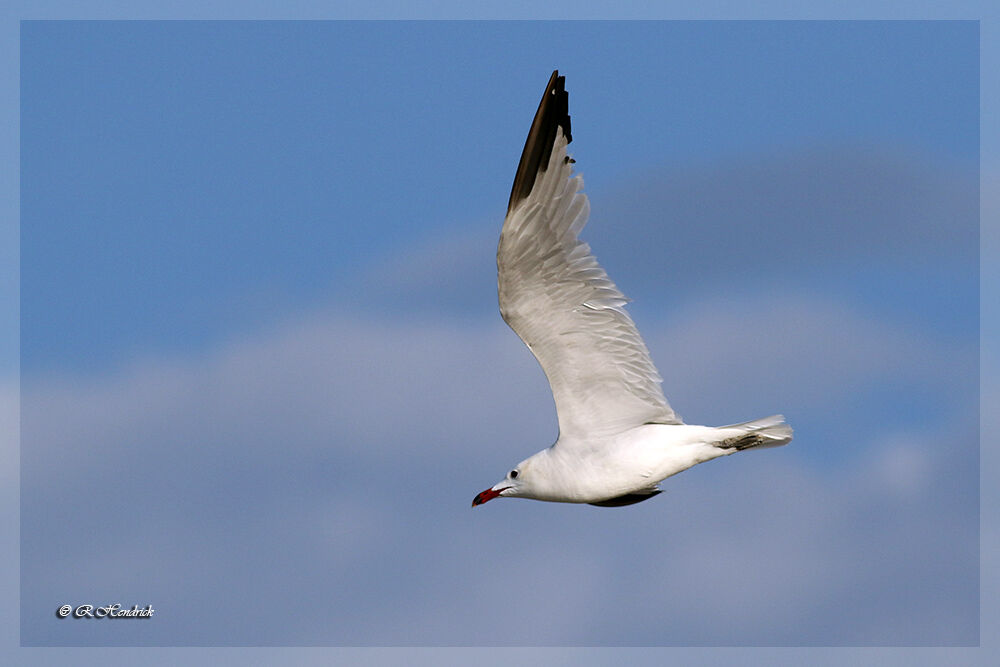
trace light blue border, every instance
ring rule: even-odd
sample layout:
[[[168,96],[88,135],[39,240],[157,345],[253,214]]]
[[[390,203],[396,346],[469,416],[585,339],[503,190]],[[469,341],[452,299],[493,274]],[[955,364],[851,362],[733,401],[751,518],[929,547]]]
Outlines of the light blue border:
[[[655,13],[645,1],[626,0],[604,3],[584,0],[552,2],[471,3],[453,0],[421,4],[396,0],[339,2],[297,1],[197,1],[157,2],[149,0],[124,3],[111,0],[10,1],[0,12],[0,50],[3,65],[0,69],[0,142],[5,157],[0,164],[0,442],[4,455],[0,471],[0,558],[3,575],[0,585],[0,662],[13,665],[58,664],[355,664],[439,665],[443,664],[600,665],[611,663],[709,665],[727,664],[808,665],[866,664],[890,665],[999,664],[997,632],[1000,591],[997,472],[1000,455],[991,436],[981,451],[981,647],[956,649],[800,648],[776,649],[737,648],[393,649],[331,648],[112,648],[78,649],[19,648],[19,495],[18,408],[17,403],[19,304],[19,21],[25,19],[382,19],[396,18],[457,19],[971,19],[981,21],[981,102],[982,232],[981,240],[982,434],[1000,433],[1000,417],[993,406],[1000,397],[998,340],[1000,332],[1000,132],[998,99],[1000,62],[1000,11],[990,2],[954,2],[944,5],[926,2],[840,2],[724,1],[696,3],[664,2]]]

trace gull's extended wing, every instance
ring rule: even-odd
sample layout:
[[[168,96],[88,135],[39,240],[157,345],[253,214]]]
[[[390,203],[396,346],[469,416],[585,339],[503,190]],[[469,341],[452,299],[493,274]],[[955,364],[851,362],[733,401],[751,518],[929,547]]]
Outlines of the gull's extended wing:
[[[499,303],[503,318],[532,351],[545,372],[555,399],[561,437],[580,438],[612,434],[649,422],[675,424],[682,423],[667,402],[660,387],[661,379],[633,322],[623,307],[628,302],[577,235],[588,220],[589,207],[581,177],[572,173],[573,161],[565,150],[572,139],[564,79],[555,71],[551,76],[528,135],[513,186],[497,254]]]

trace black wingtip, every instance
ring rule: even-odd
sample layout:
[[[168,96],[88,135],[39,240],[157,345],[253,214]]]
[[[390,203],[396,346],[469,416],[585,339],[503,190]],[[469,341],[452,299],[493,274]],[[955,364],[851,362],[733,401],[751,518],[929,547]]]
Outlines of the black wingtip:
[[[558,70],[554,70],[549,80],[540,102],[526,140],[514,181],[508,205],[508,213],[518,203],[529,195],[539,172],[545,170],[549,161],[557,132],[557,128],[561,127],[568,143],[572,141],[570,118],[568,111],[568,94],[565,89],[565,76],[559,76]]]

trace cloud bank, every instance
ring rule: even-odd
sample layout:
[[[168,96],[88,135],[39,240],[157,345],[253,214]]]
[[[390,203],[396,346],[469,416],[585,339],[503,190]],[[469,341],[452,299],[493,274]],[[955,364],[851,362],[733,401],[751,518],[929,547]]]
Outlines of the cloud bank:
[[[515,461],[555,439],[555,418],[544,377],[520,342],[499,322],[412,321],[405,326],[319,311],[197,357],[138,361],[105,375],[28,378],[24,389],[22,522],[23,634],[25,644],[594,644],[609,645],[830,644],[969,644],[978,641],[977,430],[965,403],[976,351],[868,319],[840,304],[770,293],[741,306],[712,302],[686,314],[683,325],[650,328],[646,337],[667,378],[668,396],[690,421],[741,420],[784,408],[798,431],[791,447],[726,458],[667,481],[665,495],[628,512],[510,500],[471,512],[470,499]],[[65,624],[53,615],[64,602],[111,597],[131,604],[151,604],[164,610],[155,624]],[[941,398],[933,418],[855,413],[856,396],[894,390],[901,383]],[[827,466],[827,448],[846,448]]]

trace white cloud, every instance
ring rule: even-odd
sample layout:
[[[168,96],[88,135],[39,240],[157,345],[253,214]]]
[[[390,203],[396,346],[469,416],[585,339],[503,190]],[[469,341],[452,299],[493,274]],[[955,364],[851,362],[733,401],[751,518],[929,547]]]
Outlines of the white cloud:
[[[973,508],[954,487],[971,473],[947,467],[951,456],[968,456],[968,414],[942,399],[937,428],[964,426],[963,444],[943,452],[926,426],[856,434],[863,447],[824,468],[804,453],[834,445],[818,431],[783,449],[731,457],[670,479],[664,496],[626,511],[509,501],[471,512],[468,501],[512,462],[549,443],[556,424],[544,377],[527,351],[497,318],[489,325],[447,320],[399,323],[315,313],[190,359],[146,360],[106,375],[30,379],[25,383],[25,476],[28,610],[85,586],[127,590],[141,581],[106,556],[111,549],[162,574],[141,590],[172,605],[227,593],[276,605],[274,616],[256,630],[198,614],[158,626],[155,641],[185,642],[196,636],[219,642],[274,641],[392,643],[570,643],[869,642],[964,641],[972,626],[969,583],[975,555],[952,547],[968,542]],[[843,419],[855,391],[885,382],[934,389],[953,387],[968,351],[835,305],[799,296],[763,295],[744,304],[709,303],[648,336],[680,408],[734,422],[791,406],[803,412]],[[309,620],[282,620],[290,591],[300,599],[337,601]],[[66,504],[66,494],[111,488],[122,501],[97,494],[84,504]],[[28,641],[53,637],[47,616]],[[76,552],[59,549],[65,539],[84,543]],[[933,582],[954,587],[952,593],[936,593]]]
[[[223,346],[200,357],[141,361],[104,376],[25,379],[25,421],[32,426],[30,437],[51,447],[71,469],[104,448],[142,446],[138,439],[167,432],[174,441],[203,437],[209,425],[219,440],[250,443],[245,454],[253,456],[253,443],[272,438],[286,446],[355,450],[364,446],[370,455],[420,457],[410,443],[435,447],[430,455],[467,455],[478,447],[477,440],[526,438],[539,447],[554,435],[554,407],[541,370],[514,334],[495,316],[488,325],[448,320],[396,323],[316,313]],[[826,415],[831,419],[851,419],[842,406],[852,394],[883,382],[902,382],[940,394],[944,403],[975,362],[975,349],[926,338],[920,333],[865,317],[843,305],[792,295],[773,294],[738,303],[717,300],[680,314],[667,326],[643,327],[654,358],[665,378],[664,390],[680,412],[703,422],[750,419],[758,412],[796,409]],[[512,442],[509,456],[518,457],[518,445]]]
[[[886,491],[902,498],[909,498],[919,495],[933,471],[931,454],[933,445],[923,433],[898,433],[889,437],[882,443],[876,443],[874,447],[879,455],[870,463],[872,476],[885,486]]]
[[[664,390],[684,416],[684,400],[697,399],[699,409],[717,415],[716,405],[739,406],[738,413],[760,410],[805,410],[826,415],[830,419],[851,420],[850,413],[839,413],[852,395],[884,382],[907,382],[912,389],[923,388],[946,402],[955,386],[967,381],[976,364],[976,345],[936,340],[902,325],[868,317],[847,305],[795,293],[770,293],[753,299],[709,301],[674,315],[671,326],[646,337],[665,380]]]

